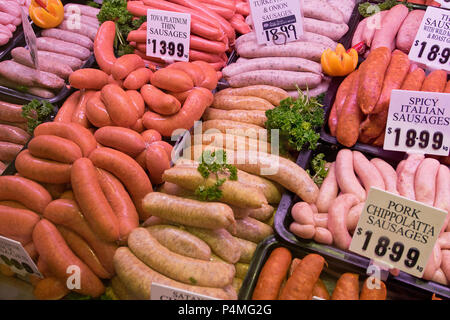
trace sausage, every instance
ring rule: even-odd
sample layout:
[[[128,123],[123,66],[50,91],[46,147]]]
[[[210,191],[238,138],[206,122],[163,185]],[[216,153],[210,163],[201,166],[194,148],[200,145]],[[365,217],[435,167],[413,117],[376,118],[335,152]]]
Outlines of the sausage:
[[[114,51],[114,44],[116,32],[115,21],[106,21],[101,24],[94,41],[94,52],[96,60],[101,70],[108,74],[111,74],[113,66],[117,59],[116,59]]]
[[[328,245],[332,245],[333,241],[333,237],[330,231],[325,227],[316,227],[315,232],[313,239],[316,242]]]
[[[87,60],[91,55],[90,50],[77,44],[60,40],[54,38],[46,37],[38,37],[36,43],[38,50],[42,50],[47,51],[58,53],[70,56],[77,58],[81,60]]]
[[[81,46],[91,51],[93,48],[93,41],[88,37],[81,34],[65,30],[55,28],[50,29],[46,29],[42,30],[41,35],[43,37],[53,38],[56,39]],[[86,59],[81,59],[84,60]]]
[[[213,252],[222,259],[227,262],[233,264],[237,263],[239,261],[241,253],[239,244],[235,238],[225,229],[221,229],[211,230],[200,228],[185,226],[186,230],[190,233],[196,236],[208,244]]]
[[[38,213],[42,214],[45,208],[52,200],[51,196],[46,189],[39,184],[31,180],[18,176],[0,176],[0,200],[12,200],[20,203],[29,209]]]
[[[329,128],[332,135],[336,137],[336,133],[339,116],[346,101],[347,96],[352,87],[354,77],[358,75],[358,72],[353,72],[343,80],[338,89],[336,95],[329,118],[328,123]]]
[[[245,218],[236,220],[236,232],[232,232],[232,225],[226,229],[233,235],[239,238],[257,243],[261,242],[263,240],[274,233],[273,229],[268,225],[264,223],[250,217]]]
[[[39,125],[34,131],[34,136],[45,135],[55,135],[72,141],[76,143],[80,148],[82,152],[84,157],[87,157],[93,150],[97,148],[97,143],[92,133],[87,129],[78,124],[72,123],[45,122]]]
[[[133,106],[135,107],[138,117],[139,118],[141,118],[145,111],[145,102],[142,96],[138,91],[134,90],[127,90],[126,93],[129,97],[131,101]]]
[[[101,10],[87,5],[78,4],[74,3],[69,3],[65,5],[64,6],[65,12],[74,13],[78,13],[78,12],[82,15],[88,16],[96,19],[100,11]]]
[[[139,217],[135,207],[129,195],[120,181],[110,173],[101,169],[97,169],[97,175],[100,186],[118,220],[119,225],[120,241],[126,241],[131,231],[139,226]]]
[[[383,25],[383,21],[389,11],[388,9],[387,11],[383,11],[376,13],[367,19],[366,25],[364,29],[363,35],[363,39],[366,46],[371,47],[374,36],[376,31],[381,29]]]
[[[77,106],[81,96],[81,91],[75,91],[74,93],[69,96],[58,111],[54,119],[55,122],[63,122],[68,123],[72,122],[72,116]]]
[[[329,210],[328,219],[328,229],[331,233],[333,237],[334,242],[337,247],[343,250],[347,250],[350,245],[352,239],[347,229],[346,222],[346,216],[349,211],[352,207],[356,205],[360,202],[358,198],[354,195],[350,193],[351,194],[344,194],[337,197],[333,202]]]
[[[431,279],[436,271],[438,270],[441,265],[442,261],[442,254],[445,250],[440,251],[442,250],[441,249],[438,242],[436,242],[431,253],[425,268],[422,278],[426,280],[431,280]]]
[[[32,241],[32,233],[35,226],[41,218],[37,214],[29,210],[25,209],[13,208],[8,206],[0,205],[0,235],[21,242],[22,246]]]
[[[139,299],[147,300],[150,296],[151,285],[153,282],[174,287],[185,290],[221,299],[228,299],[233,298],[224,289],[187,285],[171,279],[149,268],[146,264],[142,262],[126,247],[122,247],[117,250],[114,259],[115,268],[120,279],[131,293]]]
[[[310,225],[314,226],[315,225],[314,218],[314,214],[309,204],[305,202],[298,202],[292,207],[291,212],[293,219],[297,222],[302,225]]]
[[[210,90],[214,90],[216,87],[219,79],[215,70],[207,63],[203,61],[194,61],[193,64],[195,64],[202,68],[202,70],[205,76],[205,80],[201,83],[200,87],[202,87]]]
[[[350,273],[345,273],[341,275],[336,284],[336,286],[332,294],[331,300],[359,300],[359,279],[358,281],[359,276],[358,274]]]
[[[209,108],[204,111],[203,118],[205,121],[210,120],[224,120],[239,121],[244,123],[248,123],[258,125],[263,127],[267,120],[265,113],[265,111],[255,110],[222,110],[213,108]]]
[[[81,95],[77,105],[74,110],[71,121],[73,123],[77,123],[81,125],[86,128],[90,128],[90,124],[87,118],[86,113],[86,107],[87,101],[97,92],[92,90],[87,90],[89,91],[84,91]]]
[[[361,152],[357,151],[353,151],[353,164],[354,170],[357,175],[361,181],[366,191],[367,196],[371,187],[375,187],[385,191],[385,185],[383,179],[381,175],[376,168]]]
[[[419,29],[420,25],[425,13],[425,10],[411,10],[403,22],[397,34],[396,41],[396,47],[406,53],[409,53],[416,35]]]
[[[107,241],[114,241],[119,240],[120,236],[119,229],[119,222],[117,216],[116,216],[102,191],[95,168],[91,160],[87,158],[81,158],[74,162],[71,174],[71,182],[74,195],[79,205],[89,224],[99,235],[103,239]]]
[[[165,117],[149,111],[144,114],[143,119],[144,126],[148,129],[154,129],[159,132],[165,137],[169,137],[177,129],[191,129],[195,121],[199,120],[205,109],[212,103],[213,97],[212,93],[209,90],[200,88],[194,88],[189,95],[183,106],[177,114]]]
[[[407,199],[415,200],[416,198],[414,187],[414,179],[416,171],[418,167],[423,160],[425,155],[417,154],[410,154],[404,163],[403,168],[400,172],[397,172],[397,187],[400,195],[409,198]]]
[[[160,146],[164,148],[165,151],[169,158],[169,160],[172,159],[173,146],[168,143],[164,141],[156,141],[151,143],[151,144],[155,144]]]
[[[391,59],[391,51],[386,47],[381,47],[371,51],[368,57],[359,68],[359,84],[357,96],[357,102],[364,114],[370,114],[376,106],[382,90],[384,76]]]
[[[214,95],[214,99],[212,105],[213,108],[224,110],[232,110],[236,109],[241,110],[260,110],[264,111],[269,110],[275,107],[268,101],[262,98],[257,97],[233,95],[221,94],[222,91],[220,91]]]
[[[27,120],[22,114],[22,105],[13,104],[1,101],[0,102],[0,119],[1,121],[14,122],[23,123],[27,122]]]
[[[251,241],[250,241],[236,237],[236,239],[240,246],[241,255],[240,256],[239,262],[249,264],[251,261],[253,257],[256,250],[257,244]]]
[[[391,165],[384,161],[384,160],[378,158],[374,158],[369,161],[377,168],[379,174],[381,175],[384,182],[385,187],[386,191],[396,194],[398,194],[397,187],[397,176],[396,172]]]
[[[353,232],[355,230],[359,220],[361,214],[365,204],[364,202],[360,202],[360,203],[350,209],[347,215],[346,220],[346,225],[349,232]]]
[[[12,142],[6,142],[0,141],[0,161],[11,162],[12,162],[17,155],[23,148],[24,146],[20,144],[10,143]]]
[[[148,216],[153,215],[181,224],[190,226],[211,229],[216,229],[225,228],[231,225],[235,225],[234,215],[231,209],[227,205],[219,203],[209,203],[206,206],[203,202],[195,200],[181,198],[157,192],[147,194],[143,201],[143,207]]]
[[[389,11],[383,19],[382,27],[376,31],[371,45],[372,50],[381,47],[386,47],[393,51],[395,44],[395,38],[403,22],[408,15],[409,11],[407,7],[403,4],[399,4],[389,10]],[[394,43],[394,46],[391,44]]]
[[[274,183],[269,180],[264,178],[257,175],[251,174],[241,170],[237,170],[238,181],[248,186],[258,187],[263,192],[269,203],[273,203],[275,204],[280,202],[282,195],[282,187],[275,183]]]
[[[73,165],[65,164],[49,160],[42,159],[34,157],[30,154],[29,150],[25,150],[19,153],[15,161],[15,165],[17,170],[21,176],[34,180],[41,182],[59,184],[66,183],[70,183],[70,172]]]
[[[438,243],[441,249],[450,249],[450,232],[444,232],[440,234],[438,239]]]
[[[173,226],[165,225],[158,225],[145,228],[156,240],[168,249],[175,253],[196,259],[209,261],[211,257],[211,249],[204,241],[184,230]]]
[[[416,200],[431,206],[433,205],[435,199],[436,189],[436,179],[440,165],[439,161],[435,159],[430,158],[426,158],[421,162],[417,168],[414,179],[414,189]]]
[[[144,68],[145,66],[144,62],[141,57],[135,54],[126,54],[117,59],[112,67],[111,72],[112,76],[117,80],[122,80],[126,78],[130,73],[140,68]]]
[[[14,126],[4,125],[5,124],[0,124],[0,141],[13,143],[16,144],[25,145],[28,141],[30,139],[30,135],[24,130]]]
[[[32,139],[28,145],[28,149],[31,155],[35,157],[64,163],[71,164],[76,160],[82,157],[82,153],[80,147],[72,141],[57,136],[47,135],[41,135]]]
[[[130,108],[131,100],[124,90],[117,85],[113,84],[109,84],[104,86],[101,90],[101,97],[106,107],[106,109],[112,121],[119,126],[124,127],[130,127],[135,124],[138,119],[137,111],[133,108]]]
[[[190,90],[194,87],[194,83],[187,73],[183,71],[177,69],[173,69],[163,68],[165,69],[160,69],[154,73],[151,80],[151,84],[158,88],[175,92],[182,92]]]
[[[145,68],[139,68],[135,70],[128,75],[123,82],[123,86],[127,89],[132,90],[138,90],[144,85],[150,82],[151,78],[153,74],[151,70],[144,67]]]
[[[87,243],[87,242],[74,232],[65,227],[61,226],[57,226],[57,229],[60,233],[69,247],[73,252],[79,258],[101,279],[108,279],[112,278],[112,274],[105,270],[101,263],[92,249]]]
[[[111,279],[111,287],[113,291],[115,296],[117,296],[118,299],[123,300],[137,300],[137,297],[135,296],[130,292],[119,278],[119,277],[116,276]]]
[[[343,149],[338,152],[335,163],[336,169],[336,176],[337,182],[339,187],[343,193],[348,193],[353,194],[361,201],[365,201],[366,197],[366,193],[364,189],[359,182],[355,175],[353,165],[353,155],[351,150]]]
[[[445,210],[448,212],[450,211],[450,189],[448,186],[448,181],[450,181],[450,172],[448,167],[440,164],[436,179],[435,196],[434,202],[433,206],[437,208]],[[444,225],[441,231],[446,231],[450,232],[449,222],[450,216],[448,213],[445,221]]]
[[[447,279],[448,282],[450,278],[450,250],[442,250],[442,261],[441,268]]]
[[[97,130],[94,135],[98,143],[106,147],[109,147],[120,151],[134,158],[144,150],[146,146],[145,145],[144,140],[140,134],[130,129],[126,128],[110,126],[105,126]]]
[[[104,104],[101,99],[101,91],[97,91],[87,102],[86,107],[86,114],[87,118],[92,125],[99,128],[107,126],[112,126],[113,124]]]
[[[52,201],[45,209],[43,216],[55,224],[66,227],[82,237],[93,250],[101,262],[103,266],[110,274],[114,274],[113,259],[114,254],[118,246],[112,242],[107,242],[101,239],[98,235],[98,233],[94,233],[81,212],[77,204],[74,200],[64,199],[57,199],[59,200]]]
[[[93,41],[95,40],[97,32],[97,28],[85,23],[74,24],[73,22],[68,20],[64,20],[58,27],[58,29],[70,31],[80,34],[89,38]]]
[[[408,73],[410,67],[410,63],[408,55],[399,50],[394,50],[391,56],[391,60],[386,71],[386,74],[384,78],[383,85],[379,99],[372,111],[374,113],[378,113],[389,108],[390,98],[392,90],[396,89],[400,89]]]
[[[138,212],[141,220],[148,218],[143,209],[142,200],[147,194],[153,191],[151,183],[142,167],[133,159],[125,154],[110,148],[98,148],[89,156],[95,166],[111,173],[115,176],[122,182],[132,198]]]
[[[141,94],[147,106],[153,111],[162,115],[171,115],[175,114],[179,111],[181,107],[181,103],[177,99],[171,95],[165,93],[152,85],[144,85],[141,89]]]
[[[66,282],[71,275],[69,267],[76,265],[80,270],[80,280],[81,282],[80,289],[74,289],[76,292],[94,297],[100,296],[105,290],[105,288],[100,280],[80,259],[76,257],[67,245],[59,232],[53,224],[47,220],[43,219],[36,226],[33,232],[33,241],[40,256],[47,263],[52,274],[61,280]]]
[[[160,141],[161,141],[162,138],[160,133],[158,131],[151,129],[150,129],[141,133],[141,135],[143,138],[146,145],[146,147],[153,143],[153,142]]]
[[[290,225],[289,229],[292,233],[299,237],[303,239],[312,239],[315,235],[315,227],[312,225],[303,225],[299,223],[295,222],[294,222]]]
[[[41,60],[46,60],[55,61],[68,65],[72,70],[76,70],[80,68],[84,63],[83,61],[75,57],[70,56],[53,52],[40,50],[38,52],[38,59]]]
[[[69,77],[69,82],[72,87],[79,89],[84,89],[101,90],[108,82],[108,75],[104,72],[100,70],[96,69],[88,68],[80,69],[73,72]]]
[[[195,64],[188,62],[177,62],[173,64],[172,64],[167,67],[168,69],[172,69],[179,70],[184,72],[192,79],[194,86],[198,87],[202,85],[205,80],[205,75],[201,67]]]
[[[145,159],[146,163],[146,168],[148,169],[151,181],[153,185],[160,185],[163,181],[162,177],[165,170],[169,169],[171,167],[170,162],[170,156],[168,156],[165,150],[162,146],[156,144],[152,144],[147,147]]]
[[[319,190],[319,194],[317,200],[316,205],[319,212],[328,212],[329,209],[332,202],[337,196],[339,188],[336,178],[336,164],[337,163],[333,162],[328,169],[326,178],[324,180]]]
[[[425,79],[422,85],[421,90],[421,91],[434,92],[444,92],[445,87],[447,82],[447,74],[445,71],[441,70],[435,70],[430,73]]]
[[[359,74],[361,71],[357,70],[355,76],[348,76],[352,78],[351,87],[347,90],[347,95],[340,111],[336,109],[337,117],[336,137],[338,142],[348,147],[352,147],[357,142],[359,134],[359,126],[363,118],[362,112],[357,100],[359,89],[361,84]]]

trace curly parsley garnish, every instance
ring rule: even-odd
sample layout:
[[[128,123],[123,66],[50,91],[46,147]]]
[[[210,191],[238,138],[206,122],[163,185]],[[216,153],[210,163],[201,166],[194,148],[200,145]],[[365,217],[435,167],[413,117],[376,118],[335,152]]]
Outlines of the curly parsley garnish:
[[[22,116],[27,119],[27,124],[28,131],[31,135],[35,128],[50,116],[54,110],[55,107],[49,102],[46,100],[41,100],[35,99],[27,104],[22,106]]]
[[[311,167],[313,173],[312,174],[308,168],[307,173],[311,176],[312,180],[316,183],[316,185],[320,187],[322,184],[328,173],[328,169],[326,166],[327,162],[328,161],[324,160],[325,155],[323,153],[319,153],[312,159],[310,167]]]

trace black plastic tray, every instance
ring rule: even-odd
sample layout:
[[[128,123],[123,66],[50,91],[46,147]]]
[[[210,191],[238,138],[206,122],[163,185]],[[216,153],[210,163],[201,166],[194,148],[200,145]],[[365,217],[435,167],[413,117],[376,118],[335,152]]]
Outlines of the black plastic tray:
[[[283,195],[275,216],[274,224],[275,232],[281,239],[294,245],[309,248],[313,250],[326,250],[332,252],[337,252],[344,255],[347,262],[361,266],[368,266],[370,263],[370,259],[364,257],[351,252],[338,249],[332,246],[319,244],[312,240],[299,238],[289,231],[289,227],[293,220],[291,213],[292,206],[301,200],[298,196],[290,192],[283,193]],[[297,160],[298,165],[305,169],[309,169],[309,165],[312,159],[317,153],[325,153],[325,160],[332,162],[335,161],[338,151],[346,147],[321,142],[318,146],[316,150],[303,152],[299,156]],[[400,271],[400,275],[396,278],[400,281],[417,287],[427,291],[432,292],[450,298],[450,288],[434,282],[420,279]],[[401,159],[394,160],[385,158],[386,161],[395,167]],[[366,153],[369,159],[375,156]]]
[[[32,101],[34,99],[43,100],[47,100],[53,104],[64,100],[75,90],[69,87],[66,82],[66,85],[57,93],[55,93],[55,98],[47,99],[13,89],[4,86],[0,86],[0,98],[4,96],[9,96],[28,101]],[[11,54],[12,49],[16,47],[26,47],[25,37],[21,26],[22,33],[14,41],[14,45],[8,45],[8,49],[3,53],[3,56],[0,55],[0,61],[12,59]],[[89,68],[93,66],[96,61],[93,52],[81,68]],[[80,0],[63,0],[63,5],[70,3],[86,4],[86,1]],[[41,29],[31,22],[31,24],[38,38],[40,35]]]
[[[275,248],[284,247],[290,250],[292,257],[302,258],[308,254],[313,253],[318,253],[324,257],[329,267],[324,267],[321,275],[321,279],[328,280],[324,283],[337,281],[340,275],[347,272],[355,273],[360,275],[360,285],[366,278],[366,270],[368,264],[364,261],[354,262],[350,263],[345,260],[345,252],[338,250],[328,250],[327,246],[318,245],[311,247],[301,245],[297,246],[282,243],[271,235],[258,245],[246,276],[243,282],[239,295],[239,300],[251,300],[252,295],[262,269],[270,254]],[[387,300],[430,300],[432,295],[430,292],[418,286],[412,287],[403,285],[405,284],[395,277],[389,276],[385,282],[387,289]],[[331,296],[333,288],[326,286]]]
[[[21,23],[20,25],[16,27],[16,31],[13,34],[13,36],[8,43],[2,46],[0,46],[0,60],[2,60],[4,56],[14,48],[16,47],[18,43],[22,42],[24,39],[24,35],[22,25]]]

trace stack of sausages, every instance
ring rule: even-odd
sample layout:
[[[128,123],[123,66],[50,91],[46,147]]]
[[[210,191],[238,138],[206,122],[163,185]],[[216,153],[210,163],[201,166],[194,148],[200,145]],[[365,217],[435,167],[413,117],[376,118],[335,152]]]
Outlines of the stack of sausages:
[[[0,46],[6,45],[13,36],[13,34],[16,30],[17,26],[18,26],[22,23],[21,14],[22,6],[21,1],[11,0],[7,1],[2,1],[0,4]],[[28,8],[26,7],[24,12],[28,12]]]
[[[0,174],[4,171],[7,165],[14,160],[17,155],[30,138],[30,136],[27,130],[27,120],[22,115],[22,106],[1,101],[0,102]]]
[[[93,44],[99,25],[96,16],[99,10],[88,6],[68,3],[65,7],[65,20],[56,28],[43,30],[37,40],[39,70],[35,70],[29,49],[18,47],[11,51],[12,60],[0,61],[0,85],[12,88],[26,87],[26,92],[47,99],[53,98],[57,90],[61,89],[72,72],[82,67],[86,61],[92,56]]]
[[[405,5],[400,4],[387,11],[381,11],[373,15],[362,20],[357,27],[353,36],[352,43],[352,47],[362,42],[368,49],[366,55],[372,50],[381,47],[388,47],[392,51],[396,48],[408,54],[410,50],[425,13],[425,10],[414,10],[410,12]]]
[[[448,167],[431,158],[426,158],[422,155],[414,154],[409,155],[407,159],[400,162],[395,170],[391,165],[379,158],[374,158],[369,161],[361,152],[343,149],[338,152],[335,162],[330,164],[327,176],[320,189],[317,201],[313,203],[299,202],[292,209],[292,216],[295,222],[290,225],[290,231],[302,238],[314,240],[329,245],[333,244],[339,248],[345,250],[351,245],[351,234],[355,230],[370,188],[374,187],[409,198],[446,211],[450,213],[450,171]],[[450,281],[450,225],[448,216],[441,231],[431,257],[425,269],[424,278],[447,285]]]
[[[228,59],[226,53],[235,41],[235,26],[242,32],[249,32],[248,27],[246,28],[243,14],[248,14],[248,8],[246,3],[235,5],[230,1],[221,1],[205,0],[207,3],[195,0],[172,0],[168,1],[154,0],[146,0],[144,1],[129,1],[127,5],[127,10],[137,17],[147,16],[147,9],[156,9],[176,12],[191,13],[191,32],[189,56],[190,61],[203,61],[209,63],[214,69],[218,71],[226,65]],[[156,62],[161,64],[165,64],[163,60],[146,56],[146,30],[147,26],[145,22],[139,30],[129,32],[128,41],[136,47],[136,53],[142,56],[144,59]],[[226,17],[230,17],[229,22]]]
[[[427,77],[424,71],[411,62],[406,54],[398,49],[391,53],[389,47],[380,47],[371,51],[366,60],[360,65],[359,69],[350,74],[341,84],[337,92],[336,97],[329,116],[328,123],[331,134],[337,138],[338,142],[347,147],[353,146],[357,141],[380,147],[383,147],[386,123],[388,115],[391,93],[394,89],[435,92],[450,92],[450,83],[447,83],[447,73],[442,70],[433,71]]]

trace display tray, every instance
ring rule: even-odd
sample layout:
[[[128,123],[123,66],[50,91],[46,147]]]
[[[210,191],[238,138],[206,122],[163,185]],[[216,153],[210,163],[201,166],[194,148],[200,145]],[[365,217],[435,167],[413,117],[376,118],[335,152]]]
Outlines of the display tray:
[[[291,252],[293,258],[302,258],[308,254],[313,253],[318,253],[324,257],[327,264],[324,268],[320,276],[331,296],[338,278],[344,273],[355,273],[359,275],[360,284],[360,288],[367,277],[366,272],[367,265],[362,260],[359,264],[354,262],[350,263],[344,259],[345,253],[339,250],[328,251],[327,246],[317,245],[313,248],[308,246],[287,244],[282,243],[272,236],[267,238],[258,245],[246,276],[243,282],[239,295],[239,300],[251,300],[253,292],[257,283],[260,273],[265,263],[273,250],[279,247],[285,247]],[[407,286],[400,280],[390,276],[385,282],[387,290],[387,300],[431,300],[432,293],[420,287]]]
[[[364,257],[348,251],[344,251],[331,246],[319,244],[312,240],[299,238],[289,231],[290,224],[294,221],[291,214],[291,210],[294,204],[302,200],[296,195],[288,191],[283,195],[275,215],[274,224],[275,231],[278,236],[285,241],[297,246],[306,247],[316,251],[321,250],[326,250],[332,252],[337,252],[344,255],[344,260],[350,263],[360,266],[369,266],[370,260]],[[306,170],[310,168],[311,161],[317,154],[321,153],[325,154],[325,160],[329,162],[335,161],[338,151],[345,148],[341,146],[332,144],[325,142],[321,142],[318,146],[316,150],[302,152],[297,159],[297,164]],[[401,271],[400,274],[396,279],[401,282],[417,287],[423,290],[438,294],[444,297],[450,298],[450,288],[440,284],[430,281],[419,279]],[[403,159],[396,160],[380,157],[395,168],[398,162]],[[362,152],[370,159],[376,156]],[[349,149],[355,150],[354,147]]]
[[[66,85],[61,88],[59,92],[55,92],[55,96],[53,98],[47,99],[13,89],[4,86],[0,86],[0,96],[8,96],[28,101],[32,101],[34,99],[43,100],[47,100],[52,103],[56,103],[64,100],[75,90],[68,86],[66,80]],[[8,47],[2,55],[0,53],[0,60],[12,60],[11,52],[14,48],[19,47],[27,47],[24,35],[22,30],[22,34],[14,41],[14,45]],[[95,57],[93,52],[80,69],[93,67],[95,63]],[[87,1],[79,0],[63,0],[63,5],[70,3],[85,4]],[[38,28],[32,21],[31,23],[32,27],[35,32],[37,37],[39,37],[42,29]]]
[[[21,23],[20,25],[16,27],[16,31],[14,33],[13,31],[13,36],[8,43],[2,46],[0,46],[0,60],[3,60],[3,57],[6,55],[14,48],[20,43],[24,41],[24,37],[22,25]]]

